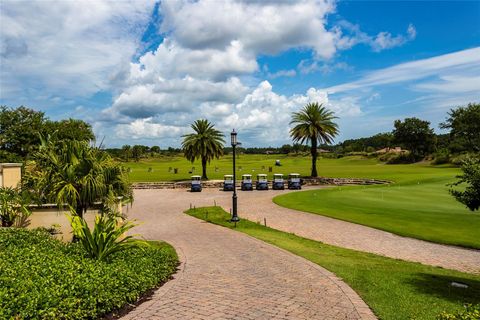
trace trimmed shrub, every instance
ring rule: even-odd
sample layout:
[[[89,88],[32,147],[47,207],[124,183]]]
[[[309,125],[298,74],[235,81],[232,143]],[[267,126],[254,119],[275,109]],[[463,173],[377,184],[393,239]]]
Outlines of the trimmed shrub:
[[[449,163],[450,161],[450,153],[448,149],[440,149],[442,150],[438,150],[434,155],[434,159],[431,163],[437,165]]]
[[[0,228],[0,319],[96,319],[125,305],[136,301],[142,294],[168,280],[175,271],[178,261],[175,250],[166,243],[157,243],[146,248],[117,252],[112,255],[109,263],[89,258],[83,247],[78,243],[65,244],[53,238],[44,230],[30,230],[11,228]]]
[[[416,162],[418,160],[413,154],[409,153],[400,153],[402,154],[398,154],[393,157],[390,158],[387,162],[387,164],[408,164]]]

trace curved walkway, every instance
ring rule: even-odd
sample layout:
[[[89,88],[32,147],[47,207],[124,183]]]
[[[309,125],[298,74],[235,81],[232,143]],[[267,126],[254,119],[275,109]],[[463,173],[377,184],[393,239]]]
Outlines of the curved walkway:
[[[182,263],[181,269],[172,280],[155,292],[151,299],[141,304],[125,316],[124,319],[375,319],[371,311],[352,289],[330,272],[304,259],[240,233],[207,223],[186,215],[182,212],[192,203],[198,206],[212,205],[215,198],[225,202],[230,194],[206,190],[201,193],[188,193],[184,190],[136,190],[134,206],[128,210],[128,216],[144,222],[134,230],[148,239],[162,239],[169,242],[176,248]]]
[[[238,193],[238,210],[240,218],[244,217],[252,221],[264,223],[264,218],[270,227],[329,244],[361,251],[373,253],[393,258],[412,261],[470,273],[480,273],[480,250],[467,249],[459,247],[444,245],[396,235],[388,232],[365,226],[319,215],[299,211],[281,207],[272,202],[272,198],[276,195],[291,191],[271,191],[265,192],[255,191]],[[215,202],[229,212],[231,205],[231,193],[223,192],[213,189],[204,189],[201,196],[192,195],[184,199],[191,198],[191,203],[198,206],[206,200],[211,206]],[[306,189],[319,188],[323,187],[307,187]],[[182,192],[187,193],[184,189]]]

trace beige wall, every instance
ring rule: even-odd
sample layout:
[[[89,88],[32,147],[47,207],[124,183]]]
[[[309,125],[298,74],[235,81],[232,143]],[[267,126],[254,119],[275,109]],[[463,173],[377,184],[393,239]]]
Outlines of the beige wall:
[[[55,236],[64,241],[72,241],[72,229],[69,221],[66,214],[70,212],[63,210],[59,210],[53,206],[49,208],[36,208],[32,209],[32,213],[28,220],[28,224],[27,228],[30,229],[41,227],[48,228],[55,224],[60,225],[59,229],[61,233]],[[99,212],[96,210],[88,210],[84,217],[90,227],[92,227],[94,223],[95,215]]]
[[[21,180],[21,170],[22,164],[20,163],[1,163],[0,166],[0,187],[13,187],[13,188],[17,187]]]

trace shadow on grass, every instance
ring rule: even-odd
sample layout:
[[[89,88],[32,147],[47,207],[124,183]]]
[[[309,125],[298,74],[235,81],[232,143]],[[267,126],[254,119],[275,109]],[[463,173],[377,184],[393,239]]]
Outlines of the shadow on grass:
[[[480,303],[480,280],[468,279],[460,277],[439,275],[437,274],[421,273],[417,273],[410,283],[415,287],[417,291],[440,298],[449,300],[453,302],[466,303]],[[468,285],[468,288],[459,288],[451,285],[452,282],[454,282]]]

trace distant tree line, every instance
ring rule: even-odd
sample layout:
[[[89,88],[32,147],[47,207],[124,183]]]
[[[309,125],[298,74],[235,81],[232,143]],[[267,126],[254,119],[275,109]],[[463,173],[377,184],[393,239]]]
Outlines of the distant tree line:
[[[392,132],[379,133],[372,136],[355,139],[348,139],[334,145],[319,142],[317,146],[318,150],[335,154],[339,156],[357,152],[371,153],[384,148],[400,147],[409,151],[409,156],[399,160],[406,162],[413,162],[428,156],[432,156],[440,163],[450,161],[454,155],[480,152],[480,103],[471,103],[466,106],[454,108],[449,111],[445,120],[438,126],[442,129],[450,131],[446,134],[435,134],[429,122],[416,118],[409,118],[394,121]],[[13,108],[2,106],[0,110],[0,161],[5,162],[22,161],[28,158],[38,147],[40,143],[39,134],[46,135],[56,135],[56,139],[63,140],[95,141],[95,137],[89,124],[81,120],[72,119],[56,121],[46,118],[43,112],[33,110],[25,107]],[[125,145],[120,148],[109,148],[105,149],[112,157],[125,161],[138,161],[143,158],[162,156],[184,155],[181,148],[138,145]],[[296,142],[292,144],[285,144],[281,146],[257,147],[237,147],[238,153],[249,154],[303,154],[311,151],[311,146]],[[232,148],[227,144],[223,149],[223,154],[231,154]]]

